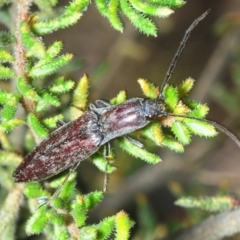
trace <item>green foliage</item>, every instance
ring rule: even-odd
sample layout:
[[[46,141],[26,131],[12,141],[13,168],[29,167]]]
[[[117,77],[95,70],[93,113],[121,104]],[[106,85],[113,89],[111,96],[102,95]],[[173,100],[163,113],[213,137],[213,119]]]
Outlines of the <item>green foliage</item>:
[[[98,191],[85,195],[78,194],[74,186],[76,181],[75,174],[72,174],[63,186],[61,185],[62,181],[57,180],[49,184],[49,187],[55,187],[44,191],[39,183],[29,183],[25,189],[25,193],[28,198],[41,198],[44,200],[43,205],[38,208],[27,222],[26,230],[28,234],[39,234],[45,229],[51,228],[55,230],[53,234],[55,240],[64,232],[63,239],[70,239],[71,234],[68,230],[69,225],[71,225],[75,228],[75,232],[77,239],[108,239],[110,235],[115,235],[115,239],[119,239],[119,233],[126,237],[121,239],[129,239],[130,229],[132,227],[133,223],[128,217],[126,213],[122,212],[114,216],[103,219],[99,224],[91,225],[86,225],[87,216],[89,211],[103,199],[103,193]],[[51,196],[51,191],[55,191],[60,185],[60,191],[58,196],[53,195],[50,199],[45,196]]]
[[[0,165],[7,166],[13,166],[17,167],[17,165],[19,165],[22,160],[23,160],[21,156],[15,153],[14,153],[7,151],[1,150],[0,153]]]
[[[237,200],[230,196],[226,196],[202,197],[191,197],[187,196],[189,197],[183,197],[179,199],[174,203],[177,205],[186,208],[197,208],[211,212],[222,212],[228,210],[230,210],[236,207],[239,207],[239,203]]]
[[[180,86],[176,87],[169,85],[164,89],[164,103],[166,104],[167,112],[183,116],[183,117],[172,117],[172,116],[160,118],[160,120],[153,122],[139,131],[142,136],[159,146],[167,147],[177,152],[184,152],[184,146],[190,143],[192,134],[200,136],[211,137],[215,136],[217,133],[215,129],[211,124],[197,120],[184,118],[185,115],[191,117],[195,117],[203,120],[208,112],[208,107],[195,101],[190,101],[186,98],[193,86],[194,80],[188,77]],[[136,157],[144,160],[150,163],[157,163],[160,158],[148,152],[144,149],[140,149],[125,139],[120,139],[119,142],[121,147],[130,154]],[[159,93],[159,89],[144,79],[139,79],[138,81],[142,90],[144,95],[152,99],[156,99]]]
[[[57,115],[53,117],[48,118],[43,120],[44,126],[45,124],[48,128],[53,129],[57,128],[57,123],[58,121],[62,121],[63,120],[63,116],[64,115],[61,114]]]
[[[86,110],[87,106],[88,97],[89,93],[88,94],[89,84],[89,80],[87,76],[88,75],[84,75],[80,80],[75,89],[73,95],[72,101],[72,105],[81,110]]]
[[[10,44],[12,44],[16,42],[16,40],[15,36],[8,32],[0,31],[0,47],[2,47],[6,46]],[[1,7],[1,3],[0,5]]]
[[[12,96],[8,98],[1,112],[1,118],[3,123],[8,121],[12,119],[15,115],[17,108],[19,100],[19,95],[17,94],[12,94]]]
[[[120,91],[116,97],[110,100],[110,104],[115,105],[120,104],[126,101],[127,98],[126,91]]]
[[[157,155],[150,153],[146,150],[135,145],[126,139],[125,138],[121,138],[117,141],[119,141],[119,145],[122,149],[126,151],[131,155],[135,157],[143,160],[149,163],[155,164],[160,162],[162,160]]]
[[[28,54],[28,56],[32,56],[40,59],[43,58],[46,53],[45,47],[43,43],[40,39],[35,37],[35,36],[31,31],[31,29],[27,21],[23,21],[22,23],[21,21],[21,25],[20,32],[21,30],[21,35],[24,45],[27,50]]]
[[[0,131],[2,131],[6,133],[7,133],[20,126],[26,123],[25,122],[25,121],[21,119],[17,118],[14,118],[4,123],[1,123],[0,126]]]
[[[142,90],[143,94],[147,97],[152,99],[156,99],[158,97],[159,93],[159,89],[152,84],[147,81],[148,80],[143,79],[139,78],[141,79],[138,79],[138,82]]]
[[[13,71],[13,69],[12,71],[9,67],[1,66],[0,64],[0,79],[5,80],[7,80],[14,77],[15,75]]]
[[[33,30],[35,34],[42,35],[51,33],[59,29],[63,29],[68,27],[74,24],[76,24],[82,15],[82,12],[85,11],[85,10],[88,5],[90,1],[88,0],[73,0],[63,11],[61,15],[49,20],[43,21],[37,21],[38,19],[37,18],[33,18],[32,20],[33,24]]]
[[[121,212],[117,214],[115,221],[116,221],[116,240],[129,239],[129,231],[132,226],[133,228],[134,223],[133,223],[125,212],[121,211]]]
[[[105,158],[101,155],[97,153],[95,153],[95,154],[91,156],[91,158],[93,163],[100,171],[105,172],[109,174],[116,170],[116,167],[113,166],[107,163]]]
[[[0,62],[13,62],[14,59],[11,53],[3,49],[0,49]]]
[[[53,84],[53,85],[48,88],[48,91],[54,94],[59,94],[63,93],[68,92],[74,87],[74,81],[70,80],[72,79],[66,80],[65,81],[63,77],[58,77],[60,78],[57,78]]]
[[[114,28],[122,33],[124,28],[120,16],[120,14],[126,15],[133,25],[141,32],[148,35],[157,36],[157,29],[155,25],[152,21],[151,17],[155,16],[165,18],[163,17],[167,17],[174,12],[173,9],[180,7],[185,3],[185,1],[179,0],[174,1],[172,0],[157,0],[159,1],[153,0],[148,2],[139,0],[96,0],[96,5],[98,9],[103,16],[107,17],[111,24],[113,28]]]
[[[45,126],[42,126],[38,119],[35,115],[31,113],[31,114],[28,115],[28,120],[27,118],[28,122],[27,120],[29,126],[38,136],[43,138],[48,136],[48,131],[43,127]]]
[[[24,194],[29,198],[39,198],[44,196],[48,197],[50,196],[48,192],[42,188],[41,184],[36,182],[34,182],[26,184],[24,191]]]

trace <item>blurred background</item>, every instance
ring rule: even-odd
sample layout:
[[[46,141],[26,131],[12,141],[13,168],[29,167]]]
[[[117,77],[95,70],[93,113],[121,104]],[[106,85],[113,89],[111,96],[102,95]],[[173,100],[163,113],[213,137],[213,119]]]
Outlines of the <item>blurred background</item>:
[[[161,84],[174,55],[186,30],[195,19],[208,9],[212,7],[212,12],[194,29],[169,83],[178,84],[190,76],[196,80],[191,98],[208,104],[210,108],[209,119],[214,120],[225,126],[240,137],[239,111],[240,96],[240,0],[189,0],[182,8],[178,9],[168,19],[155,19],[159,32],[158,37],[148,37],[140,33],[124,18],[125,30],[123,34],[116,31],[112,28],[107,20],[102,17],[93,3],[83,16],[79,23],[67,29],[45,37],[47,44],[59,39],[64,41],[65,47],[64,52],[75,53],[76,64],[81,67],[70,77],[76,80],[80,79],[85,72],[89,75],[91,83],[89,101],[93,103],[98,99],[111,99],[121,90],[127,90],[128,98],[137,97],[143,97],[137,81],[138,77],[145,78],[157,85]],[[93,222],[98,221],[105,216],[113,214],[122,209],[128,212],[131,218],[137,222],[134,228],[132,239],[161,239],[179,228],[193,224],[207,216],[204,211],[187,211],[173,204],[178,197],[187,195],[198,196],[213,196],[221,194],[232,195],[240,200],[240,150],[234,142],[220,132],[214,139],[203,139],[195,137],[190,145],[186,147],[186,151],[182,154],[148,144],[146,148],[160,155],[163,161],[153,166],[132,157],[118,148],[117,142],[113,142],[116,158],[115,165],[118,169],[110,177],[108,192],[105,199],[92,213],[89,220]],[[89,161],[83,161],[78,169],[78,183],[80,190],[84,193],[96,190],[102,190],[104,175]],[[69,1],[62,1],[63,6]]]

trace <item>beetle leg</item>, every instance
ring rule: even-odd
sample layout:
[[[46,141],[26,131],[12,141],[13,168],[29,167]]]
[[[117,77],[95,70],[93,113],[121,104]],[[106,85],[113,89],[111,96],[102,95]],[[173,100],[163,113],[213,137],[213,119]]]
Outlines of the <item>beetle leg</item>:
[[[98,108],[107,107],[112,106],[108,101],[104,100],[96,100],[95,102]]]
[[[97,108],[96,107],[94,104],[90,103],[89,105],[89,109],[93,111]]]
[[[103,192],[106,193],[107,191],[107,187],[109,180],[109,174],[107,172],[108,163],[110,159],[110,156],[109,156],[111,149],[110,143],[108,141],[104,146],[104,157],[106,161],[105,171],[104,178]]]
[[[57,120],[56,124],[58,126],[56,127],[61,127],[61,126],[65,125],[65,122],[61,120]]]
[[[58,196],[62,187],[67,181],[71,173],[74,172],[81,162],[82,161],[80,161],[76,163],[70,168],[68,173],[64,179],[61,184],[49,199],[38,207],[38,209],[43,206],[46,205],[48,205],[51,201],[53,198]]]
[[[126,135],[126,136],[123,137],[126,139],[136,146],[140,148],[144,148],[144,144],[143,144],[137,140],[132,138],[131,137]]]

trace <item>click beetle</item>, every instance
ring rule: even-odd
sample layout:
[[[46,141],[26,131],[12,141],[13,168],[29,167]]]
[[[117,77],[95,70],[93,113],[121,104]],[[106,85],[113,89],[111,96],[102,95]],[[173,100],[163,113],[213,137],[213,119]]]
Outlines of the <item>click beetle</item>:
[[[96,105],[90,104],[90,110],[85,112],[82,116],[71,122],[61,126],[50,135],[47,139],[43,141],[25,157],[24,161],[20,164],[13,174],[15,182],[23,182],[40,181],[55,175],[70,167],[75,169],[75,165],[86,159],[98,151],[101,146],[109,145],[109,141],[116,138],[124,136],[146,126],[151,122],[160,118],[169,116],[186,118],[209,123],[215,127],[222,131],[235,141],[240,148],[240,142],[235,135],[222,126],[212,121],[189,116],[173,114],[168,112],[165,107],[164,96],[163,92],[172,74],[181,53],[189,37],[191,32],[201,20],[205,18],[210,11],[208,10],[195,20],[187,30],[167,72],[166,76],[159,91],[159,95],[156,99],[144,98],[132,98],[121,104],[117,105],[112,105],[107,102],[100,100],[96,101]],[[136,145],[141,147],[141,143],[128,137]]]

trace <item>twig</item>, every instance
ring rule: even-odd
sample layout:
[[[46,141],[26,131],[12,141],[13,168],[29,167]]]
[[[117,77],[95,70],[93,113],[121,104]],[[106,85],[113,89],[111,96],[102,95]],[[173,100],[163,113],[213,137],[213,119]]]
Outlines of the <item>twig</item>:
[[[229,211],[212,216],[198,224],[188,228],[180,232],[171,238],[171,240],[204,240],[202,239],[211,240],[217,240],[222,239],[225,237],[233,236],[235,234],[240,232],[240,209],[236,209],[236,210]]]

